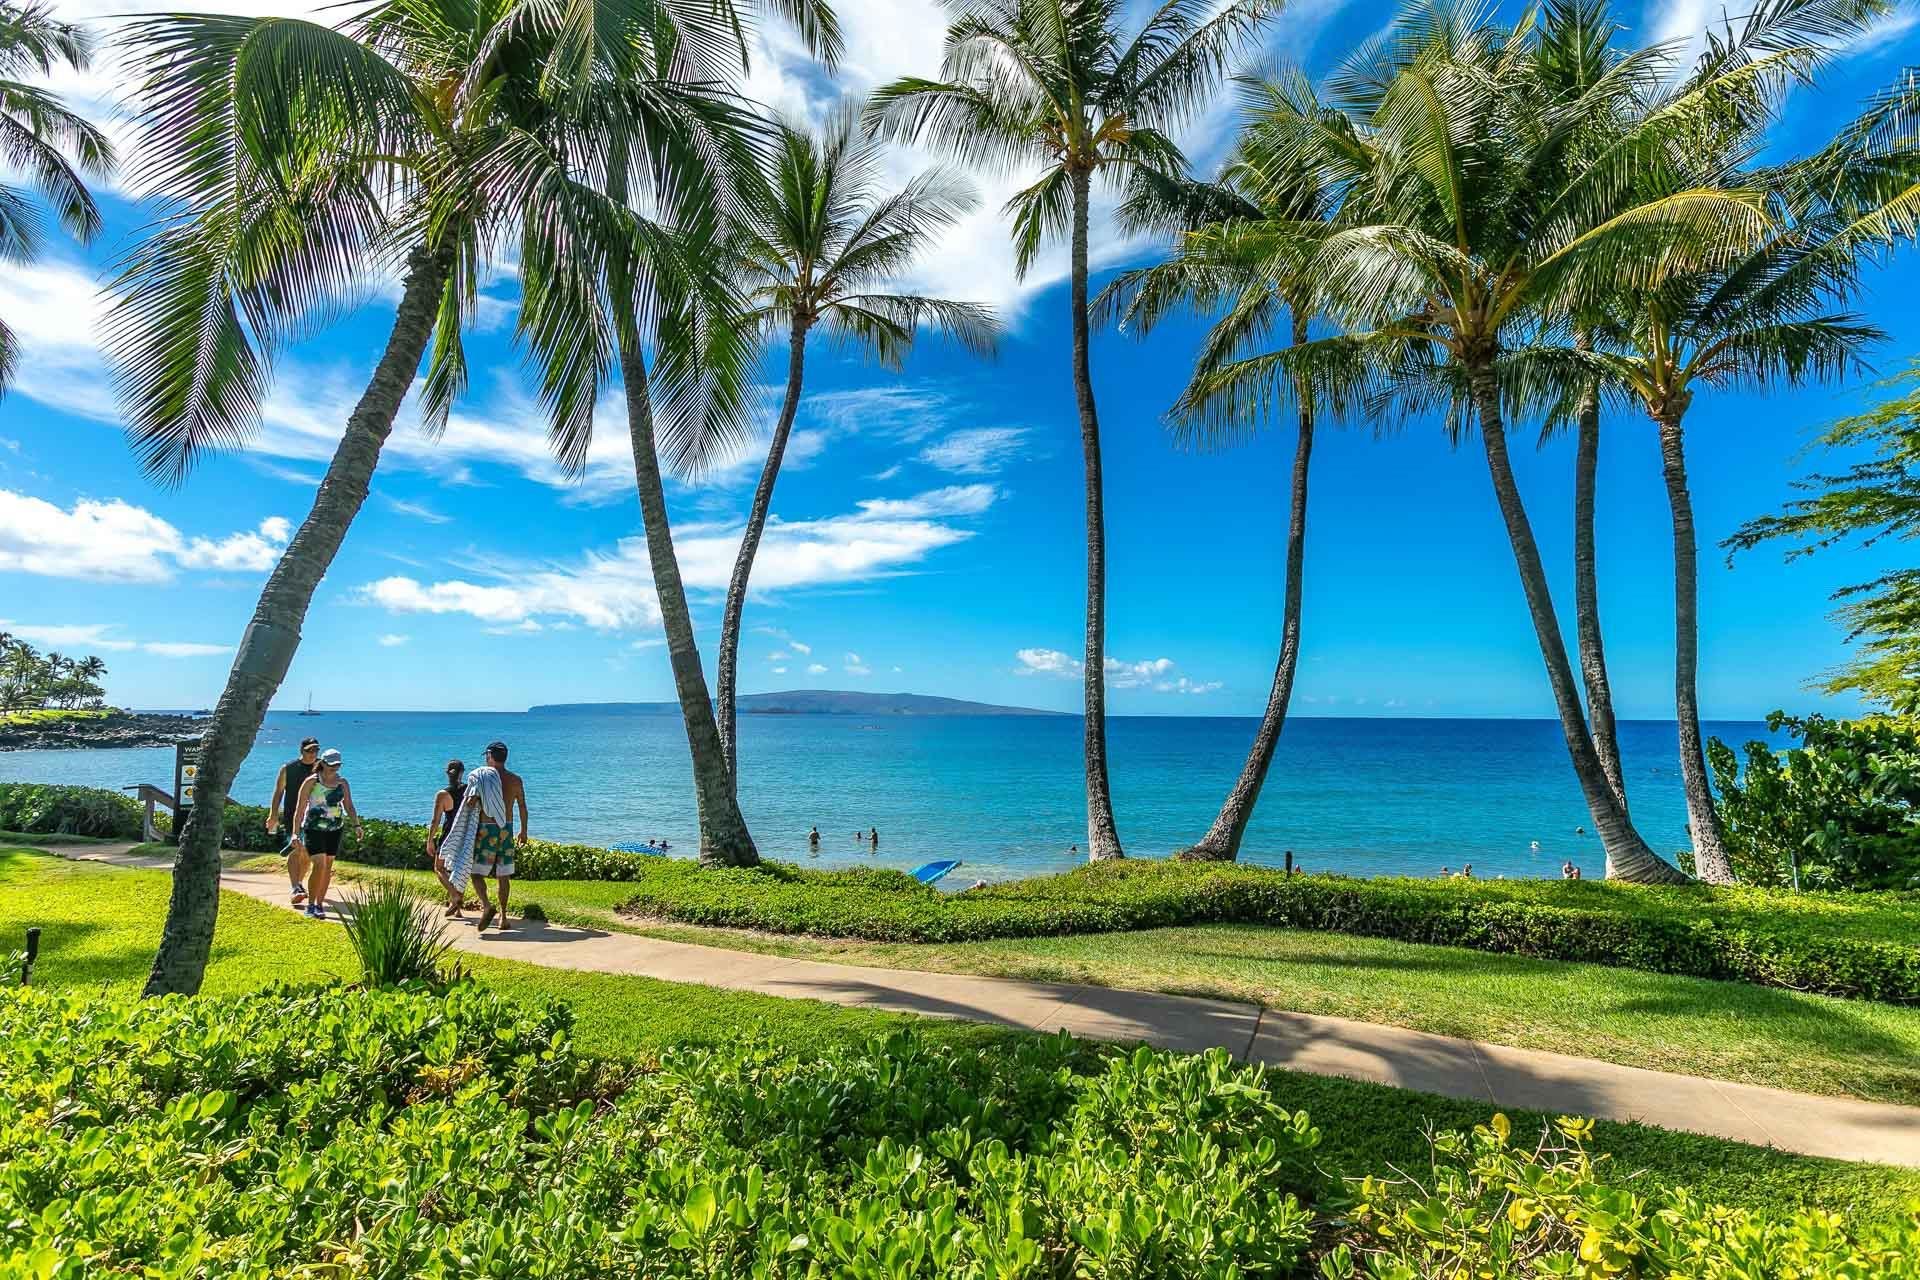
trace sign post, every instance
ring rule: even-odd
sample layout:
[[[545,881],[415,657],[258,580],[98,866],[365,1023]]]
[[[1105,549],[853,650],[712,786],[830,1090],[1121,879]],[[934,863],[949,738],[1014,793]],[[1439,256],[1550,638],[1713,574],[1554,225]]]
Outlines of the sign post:
[[[178,845],[193,805],[202,748],[202,738],[193,738],[177,741],[174,786],[175,806],[173,824],[173,842]]]

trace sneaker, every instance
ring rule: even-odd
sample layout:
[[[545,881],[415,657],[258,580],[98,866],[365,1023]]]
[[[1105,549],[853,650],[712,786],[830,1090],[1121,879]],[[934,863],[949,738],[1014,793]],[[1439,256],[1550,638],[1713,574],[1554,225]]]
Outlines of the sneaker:
[[[305,908],[305,912],[308,917],[317,920],[321,920],[325,918],[323,909],[320,903],[309,902]]]
[[[304,885],[296,883],[291,886],[291,900],[293,906],[299,907],[306,902],[306,892]]]

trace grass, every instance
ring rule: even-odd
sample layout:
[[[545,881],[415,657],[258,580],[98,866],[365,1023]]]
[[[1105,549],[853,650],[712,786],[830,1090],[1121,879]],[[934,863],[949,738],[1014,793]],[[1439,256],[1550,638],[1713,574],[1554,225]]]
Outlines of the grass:
[[[557,970],[483,957],[462,957],[478,978],[526,998],[561,1000],[574,1010],[579,1041],[589,1053],[634,1061],[675,1043],[719,1043],[754,1034],[801,1051],[860,1041],[910,1022],[929,1038],[990,1052],[1030,1033],[622,976]],[[10,946],[28,923],[46,928],[36,983],[137,985],[144,976],[163,919],[167,888],[165,873],[125,870],[0,850],[0,951]],[[1762,1209],[1817,1205],[1873,1219],[1892,1219],[1920,1195],[1920,1171],[1788,1155],[1742,1144],[1625,1124],[1600,1122],[1595,1143],[1620,1169],[1691,1186],[1715,1201]],[[1278,1072],[1279,1090],[1289,1107],[1306,1108],[1323,1131],[1325,1158],[1343,1169],[1416,1168],[1426,1157],[1425,1127],[1460,1127],[1486,1121],[1492,1107],[1359,1082]],[[355,966],[339,926],[300,919],[274,906],[226,893],[204,991],[236,994],[278,981],[323,981],[351,977]],[[524,888],[524,899],[549,901],[555,919],[582,910],[579,899],[553,882]],[[1509,1112],[1522,1132],[1545,1121],[1537,1114]]]
[[[1336,1016],[1661,1070],[1830,1095],[1920,1106],[1920,1008],[1852,1001],[1759,986],[1337,934],[1248,925],[1220,925],[946,944],[876,943],[788,936],[628,919],[615,911],[632,886],[602,881],[541,881],[515,885],[516,904],[536,903],[553,920],[727,948],[852,964],[1124,987],[1244,1001],[1275,1009]],[[243,861],[245,869],[279,869],[283,860],[264,856]],[[435,885],[429,872],[401,872],[424,889]],[[348,879],[369,873],[342,863],[337,873]]]

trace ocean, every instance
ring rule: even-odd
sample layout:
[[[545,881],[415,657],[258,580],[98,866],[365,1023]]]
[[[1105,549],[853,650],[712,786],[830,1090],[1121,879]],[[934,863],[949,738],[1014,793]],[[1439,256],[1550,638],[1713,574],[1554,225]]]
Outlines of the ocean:
[[[1085,854],[1080,721],[1072,717],[877,717],[830,715],[741,716],[742,806],[763,856],[828,866],[877,864],[907,869],[938,856],[963,859],[962,879],[994,880],[1067,869]],[[1289,721],[1243,849],[1245,860],[1278,865],[1289,849],[1304,868],[1360,875],[1426,875],[1471,862],[1476,876],[1556,876],[1567,858],[1597,878],[1604,862],[1555,721],[1295,718]],[[477,767],[486,742],[500,737],[527,784],[534,835],[597,844],[661,838],[691,856],[697,836],[686,743],[677,715],[602,713],[418,713],[330,711],[318,717],[272,713],[239,776],[235,798],[266,804],[277,769],[307,732],[341,751],[356,800],[365,814],[424,823],[450,755]],[[1135,856],[1162,856],[1204,833],[1241,764],[1258,721],[1238,718],[1120,717],[1108,721],[1116,816],[1124,845]],[[1686,846],[1686,823],[1672,722],[1626,721],[1619,726],[1630,804],[1641,833],[1663,854]],[[172,748],[0,752],[0,781],[41,781],[118,788],[145,781],[172,788]],[[1704,731],[1737,745],[1769,736],[1762,722],[1709,722]],[[871,827],[881,833],[877,855],[853,837]],[[810,859],[806,833],[818,825],[823,851]]]

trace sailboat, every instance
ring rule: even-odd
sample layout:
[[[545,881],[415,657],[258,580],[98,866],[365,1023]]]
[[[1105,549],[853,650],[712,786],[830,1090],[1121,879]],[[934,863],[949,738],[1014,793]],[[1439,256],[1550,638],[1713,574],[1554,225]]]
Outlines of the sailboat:
[[[310,691],[306,708],[302,711],[296,714],[303,717],[312,717],[325,714],[314,710],[312,703],[312,696]]]

